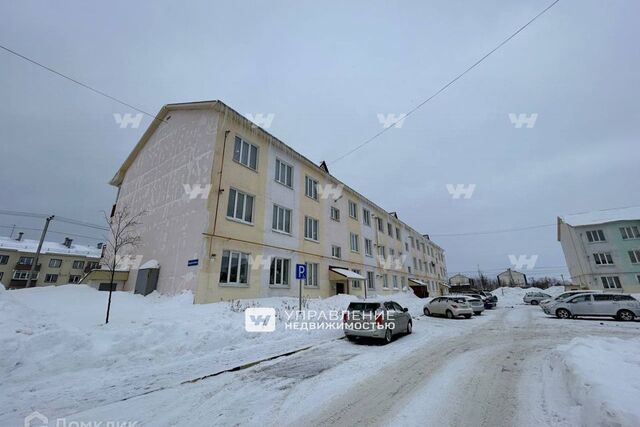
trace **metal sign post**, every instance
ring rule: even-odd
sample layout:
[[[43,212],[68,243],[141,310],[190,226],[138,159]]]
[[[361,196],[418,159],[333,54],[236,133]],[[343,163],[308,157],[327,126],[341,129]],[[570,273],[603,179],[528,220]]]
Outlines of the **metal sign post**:
[[[302,280],[307,278],[306,277],[307,272],[307,268],[306,264],[296,264],[296,277],[299,281],[299,311],[302,311]]]

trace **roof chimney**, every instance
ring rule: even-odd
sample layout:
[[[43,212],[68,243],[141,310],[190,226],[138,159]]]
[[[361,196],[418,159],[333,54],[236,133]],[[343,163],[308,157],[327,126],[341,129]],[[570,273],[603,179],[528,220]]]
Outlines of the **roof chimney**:
[[[19,232],[18,235],[19,236],[15,239],[18,241],[22,241],[22,238],[24,234],[23,232]]]
[[[67,237],[65,237],[65,240],[63,244],[65,246],[68,248],[70,248],[73,240]]]
[[[97,249],[102,249],[103,245],[103,244],[104,243],[100,242],[98,243],[97,244]]]

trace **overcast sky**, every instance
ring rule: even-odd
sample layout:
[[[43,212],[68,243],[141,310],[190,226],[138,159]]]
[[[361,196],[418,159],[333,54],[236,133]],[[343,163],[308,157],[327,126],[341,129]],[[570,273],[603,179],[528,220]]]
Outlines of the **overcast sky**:
[[[220,99],[241,113],[275,114],[269,131],[311,159],[332,161],[383,129],[377,114],[402,114],[417,105],[550,4],[551,0],[489,1],[347,1],[111,2],[3,0],[0,4],[0,43],[152,114],[165,103]],[[449,273],[481,269],[492,275],[509,266],[509,255],[539,255],[533,275],[566,273],[565,262],[553,226],[508,233],[461,236],[437,236],[551,224],[562,214],[638,204],[640,63],[640,3],[634,0],[563,0],[475,69],[403,122],[354,154],[330,165],[331,173],[436,241],[447,251]],[[102,210],[109,210],[116,194],[108,182],[151,121],[146,116],[138,129],[118,127],[113,114],[137,113],[0,50],[0,183],[0,209],[58,214],[96,223],[102,221]],[[0,235],[9,235],[11,224],[38,229],[41,221],[0,215]],[[515,128],[508,113],[539,114],[533,128]],[[453,199],[446,184],[476,184],[472,197]],[[53,232],[100,236],[98,230],[52,224]],[[64,235],[53,233],[49,239],[62,239]]]

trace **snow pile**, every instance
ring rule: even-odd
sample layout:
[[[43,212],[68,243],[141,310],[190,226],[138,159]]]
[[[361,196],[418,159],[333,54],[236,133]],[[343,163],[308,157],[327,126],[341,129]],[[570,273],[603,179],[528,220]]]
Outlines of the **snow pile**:
[[[580,406],[580,410],[575,412],[581,416],[580,425],[591,426],[609,425],[636,426],[640,425],[640,358],[640,338],[626,339],[588,336],[574,339],[567,344],[558,347],[551,356],[551,369],[563,376],[563,381],[571,396]]]
[[[554,286],[546,289],[542,289],[535,287],[524,288],[516,287],[502,287],[492,291],[492,294],[498,297],[498,304],[506,306],[511,306],[519,304],[523,304],[523,297],[530,292],[542,292],[551,295],[552,297],[564,292],[564,287],[560,286]]]

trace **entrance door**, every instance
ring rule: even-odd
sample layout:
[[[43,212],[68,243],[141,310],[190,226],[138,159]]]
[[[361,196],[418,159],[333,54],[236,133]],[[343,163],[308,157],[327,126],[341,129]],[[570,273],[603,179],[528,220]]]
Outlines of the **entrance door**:
[[[336,295],[339,294],[344,294],[345,292],[345,284],[341,282],[337,282],[339,283],[336,283]]]

